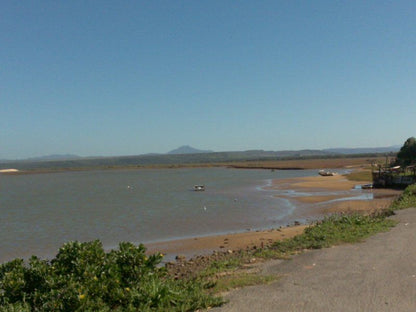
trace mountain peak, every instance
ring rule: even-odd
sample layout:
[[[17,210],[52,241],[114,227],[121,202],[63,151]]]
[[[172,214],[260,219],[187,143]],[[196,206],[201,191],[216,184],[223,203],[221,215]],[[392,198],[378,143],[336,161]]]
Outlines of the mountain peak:
[[[192,147],[188,145],[185,145],[171,151],[167,153],[170,154],[189,154],[206,153],[210,153],[214,151],[209,150],[200,150]]]

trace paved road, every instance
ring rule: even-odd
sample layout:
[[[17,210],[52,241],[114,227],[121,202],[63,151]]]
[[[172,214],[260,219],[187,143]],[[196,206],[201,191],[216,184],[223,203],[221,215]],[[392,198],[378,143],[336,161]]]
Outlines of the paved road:
[[[288,261],[270,261],[264,267],[265,273],[284,275],[278,281],[268,285],[255,286],[233,291],[225,297],[231,301],[222,307],[211,310],[216,312],[225,311],[263,311],[364,311],[369,312],[373,311],[416,312],[416,207],[397,212],[393,218],[399,221],[398,225],[387,233],[380,233],[368,239],[363,243],[344,245],[326,249],[311,251],[299,255]]]

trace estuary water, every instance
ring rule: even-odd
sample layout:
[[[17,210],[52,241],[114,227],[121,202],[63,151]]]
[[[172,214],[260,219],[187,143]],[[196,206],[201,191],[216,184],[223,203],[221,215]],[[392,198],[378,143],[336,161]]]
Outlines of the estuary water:
[[[106,248],[116,247],[120,241],[130,241],[136,243],[147,243],[182,238],[270,228],[285,225],[293,220],[296,209],[289,201],[274,197],[278,193],[267,188],[273,179],[279,179],[315,175],[317,170],[287,170],[281,171],[216,168],[183,168],[169,169],[106,170],[19,175],[0,175],[0,263],[16,258],[26,258],[35,255],[45,258],[53,258],[62,244],[72,240],[87,241],[100,239]],[[192,187],[196,184],[205,184],[206,192],[195,192]]]

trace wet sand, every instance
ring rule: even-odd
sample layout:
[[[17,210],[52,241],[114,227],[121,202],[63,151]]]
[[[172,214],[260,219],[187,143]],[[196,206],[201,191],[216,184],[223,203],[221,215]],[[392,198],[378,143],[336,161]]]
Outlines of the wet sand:
[[[323,177],[321,176],[274,180],[270,188],[279,191],[291,190],[291,195],[276,195],[288,199],[301,209],[308,212],[310,216],[320,216],[331,213],[359,211],[366,213],[371,213],[378,209],[387,208],[391,203],[401,192],[396,190],[359,190],[359,194],[363,195],[365,200],[356,200],[357,194],[354,189],[357,184],[365,184],[370,182],[358,182],[350,181],[341,175]],[[265,246],[274,241],[292,237],[302,233],[306,225],[299,225],[264,231],[249,231],[241,233],[203,237],[199,237],[155,243],[146,245],[149,253],[160,252],[166,255],[168,261],[173,260],[177,255],[189,257],[208,254],[214,251],[228,251]],[[370,199],[365,199],[367,194]]]
[[[400,190],[386,189],[376,189],[364,190],[356,189],[357,185],[361,185],[371,183],[370,181],[356,182],[358,181],[349,181],[344,175],[337,175],[335,176],[322,176],[298,178],[283,180],[275,180],[272,186],[273,189],[286,190],[293,190],[295,195],[287,196],[281,195],[280,197],[286,198],[298,203],[306,205],[317,213],[328,213],[362,211],[370,213],[376,210],[387,208],[391,203],[401,192]],[[357,201],[357,197],[362,197],[358,200]],[[304,194],[310,194],[305,197]],[[303,194],[298,196],[295,194]]]
[[[161,252],[166,256],[168,261],[172,260],[177,256],[184,257],[191,257],[197,255],[206,255],[211,253],[214,251],[232,251],[263,247],[269,245],[274,241],[292,237],[302,233],[306,225],[295,226],[265,231],[250,231],[242,233],[234,233],[226,235],[209,236],[205,237],[200,237],[162,242],[146,245],[149,253]]]

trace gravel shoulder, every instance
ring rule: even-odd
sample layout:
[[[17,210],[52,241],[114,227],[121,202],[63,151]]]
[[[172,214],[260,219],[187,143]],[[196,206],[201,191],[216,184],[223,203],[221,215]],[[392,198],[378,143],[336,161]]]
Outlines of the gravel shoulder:
[[[279,260],[269,261],[263,264],[263,274],[275,274],[281,277],[276,282],[266,285],[248,287],[230,292],[224,296],[230,302],[221,307],[211,311],[264,311],[385,311],[416,311],[416,207],[404,210],[397,211],[395,216],[390,217],[400,222],[387,233],[380,233],[361,243],[343,245],[320,250],[308,251],[302,254],[295,256],[290,260]]]

